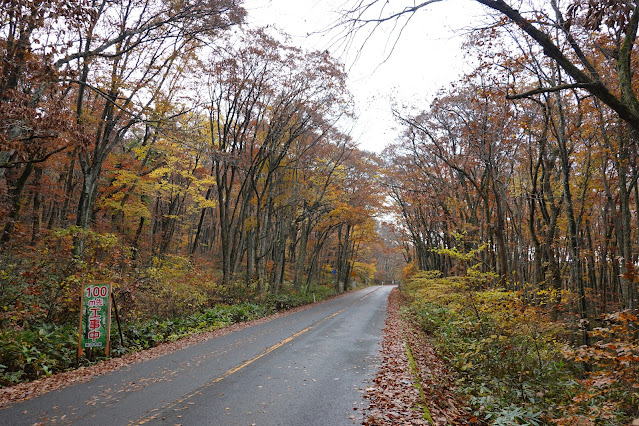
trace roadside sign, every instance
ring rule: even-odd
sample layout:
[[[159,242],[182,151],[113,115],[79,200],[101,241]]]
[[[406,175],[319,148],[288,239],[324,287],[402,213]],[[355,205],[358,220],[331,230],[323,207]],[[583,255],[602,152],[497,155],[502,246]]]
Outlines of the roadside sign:
[[[97,283],[84,284],[81,299],[79,334],[78,357],[82,356],[84,349],[104,349],[105,355],[109,355],[110,345],[111,303],[111,293],[112,287],[111,283],[105,282],[95,282]]]

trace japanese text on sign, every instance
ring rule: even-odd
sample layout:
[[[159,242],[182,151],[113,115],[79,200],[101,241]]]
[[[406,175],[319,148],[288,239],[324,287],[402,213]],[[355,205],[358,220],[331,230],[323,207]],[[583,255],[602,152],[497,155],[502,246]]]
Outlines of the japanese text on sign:
[[[110,317],[110,302],[111,283],[95,283],[85,285],[83,289],[80,328],[80,336],[79,355],[82,355],[82,350],[88,348],[103,348],[108,351],[109,339]]]

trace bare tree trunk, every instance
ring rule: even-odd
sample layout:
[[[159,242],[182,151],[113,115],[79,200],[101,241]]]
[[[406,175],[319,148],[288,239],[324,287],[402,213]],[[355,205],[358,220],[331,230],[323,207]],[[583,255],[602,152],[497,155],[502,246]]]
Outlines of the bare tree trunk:
[[[310,218],[306,217],[303,221],[301,225],[301,234],[300,239],[299,248],[295,265],[293,284],[294,288],[298,290],[301,288],[301,284],[303,276],[303,272],[306,258],[307,244],[309,231],[310,233],[311,222]]]
[[[2,234],[0,238],[0,246],[9,241],[15,225],[18,220],[20,211],[22,206],[22,193],[31,174],[34,168],[33,163],[29,162],[24,166],[21,174],[15,181],[9,192],[9,199],[10,207]]]
[[[33,206],[32,215],[32,229],[30,245],[35,245],[40,235],[40,225],[41,203],[42,199],[41,188],[41,180],[43,171],[41,167],[35,167],[34,180]]]
[[[201,210],[197,228],[191,249],[190,254],[194,256],[199,247],[204,221],[206,214],[209,209],[210,208],[206,207]],[[208,188],[205,196],[205,200],[208,201],[212,194],[213,190],[213,186]]]
[[[585,288],[581,268],[579,232],[574,210],[573,202],[570,184],[570,168],[569,149],[567,143],[567,138],[565,133],[566,125],[562,106],[562,102],[560,94],[555,94],[555,98],[557,102],[558,121],[556,124],[556,135],[560,154],[563,195],[565,203],[565,209],[568,222],[570,263],[571,277],[577,288],[579,298],[578,300],[581,322],[582,336],[584,345],[590,345],[589,330],[590,329]]]

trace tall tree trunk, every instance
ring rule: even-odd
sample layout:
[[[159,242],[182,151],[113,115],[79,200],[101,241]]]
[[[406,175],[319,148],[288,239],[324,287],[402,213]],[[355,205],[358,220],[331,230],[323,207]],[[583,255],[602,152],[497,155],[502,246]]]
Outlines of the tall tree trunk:
[[[139,239],[141,235],[145,222],[145,217],[141,215],[138,225],[132,244],[132,245],[135,250],[134,254],[134,258],[138,257],[137,256],[137,252],[139,248]]]
[[[624,308],[631,309],[635,308],[633,289],[633,278],[634,270],[632,250],[632,242],[631,238],[632,234],[631,228],[630,195],[628,188],[628,171],[627,166],[628,156],[624,145],[617,167],[619,175],[619,203],[622,235],[620,248],[622,257],[621,262],[622,273],[621,277],[623,300],[623,304]]]
[[[247,231],[246,244],[246,278],[245,282],[247,289],[251,286],[253,279],[253,275],[255,271],[256,249],[255,251],[256,235],[256,228]]]
[[[33,206],[32,215],[32,229],[30,245],[35,245],[40,235],[40,221],[42,195],[41,192],[41,180],[43,171],[42,167],[35,167],[34,178]]]
[[[209,209],[210,208],[206,207],[201,209],[200,216],[192,247],[190,252],[191,256],[194,256],[199,247],[202,230],[206,214]],[[207,202],[212,194],[213,188],[212,186],[208,188],[205,197],[205,199]]]
[[[10,207],[5,224],[2,235],[0,238],[0,245],[7,243],[10,239],[16,223],[18,221],[19,215],[22,205],[22,193],[31,174],[34,168],[33,163],[28,162],[24,167],[21,174],[15,181],[9,191],[9,203]]]
[[[98,183],[101,172],[101,166],[93,165],[87,167],[83,167],[83,179],[81,191],[77,209],[76,222],[76,226],[84,230],[90,229],[92,224],[93,210],[97,196],[98,188]],[[74,255],[79,256],[84,253],[86,241],[83,236],[79,235],[74,238],[73,247],[73,251]]]
[[[309,217],[305,217],[302,223],[301,228],[301,233],[299,247],[295,264],[294,276],[293,283],[293,287],[298,290],[300,290],[303,276],[303,272],[306,258],[307,245],[308,239],[308,235],[310,231],[311,224],[311,220]]]
[[[63,228],[67,225],[68,221],[69,206],[73,195],[73,191],[76,185],[74,182],[74,175],[76,160],[78,153],[77,147],[71,154],[70,159],[69,167],[66,175],[65,186],[64,184],[65,191],[65,195],[60,212],[60,224]]]
[[[589,331],[590,327],[585,288],[581,267],[579,232],[574,210],[572,195],[570,185],[570,173],[571,163],[569,157],[568,141],[565,133],[566,125],[562,104],[561,94],[556,94],[558,121],[556,124],[556,135],[560,154],[563,195],[565,203],[565,210],[568,222],[570,265],[571,277],[577,288],[579,298],[578,299],[581,322],[582,336],[584,345],[590,345]]]
[[[338,253],[338,261],[335,287],[336,293],[340,294],[344,292],[348,284],[349,264],[350,252],[349,254],[351,231],[352,233],[352,225],[347,224],[338,229],[339,248]]]

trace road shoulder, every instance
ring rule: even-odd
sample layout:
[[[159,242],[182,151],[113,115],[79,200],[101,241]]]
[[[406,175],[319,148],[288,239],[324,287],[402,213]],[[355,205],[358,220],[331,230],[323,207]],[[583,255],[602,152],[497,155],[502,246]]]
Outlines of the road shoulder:
[[[401,315],[400,308],[408,302],[398,289],[393,289],[389,296],[387,317],[382,344],[381,365],[372,385],[366,389],[365,395],[370,405],[363,424],[370,426],[396,424],[429,425],[470,424],[463,405],[452,391],[453,375],[435,352],[426,335],[412,322]]]

